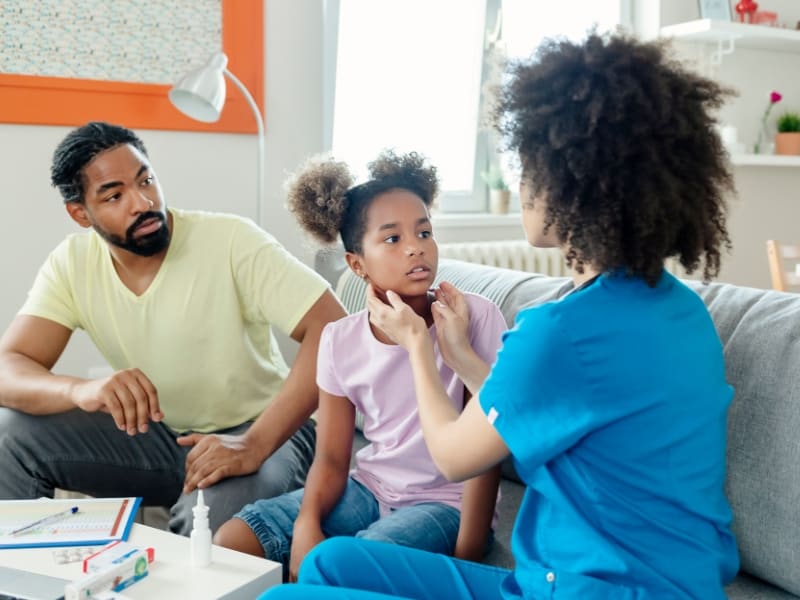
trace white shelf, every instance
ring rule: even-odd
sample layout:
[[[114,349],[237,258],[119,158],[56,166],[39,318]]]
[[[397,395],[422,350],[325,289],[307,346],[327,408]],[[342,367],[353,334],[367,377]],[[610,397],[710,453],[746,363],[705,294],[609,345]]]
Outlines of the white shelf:
[[[731,161],[733,165],[740,166],[765,166],[788,167],[800,167],[800,156],[773,155],[767,154],[736,154],[731,156]]]
[[[733,43],[736,47],[785,52],[800,53],[800,31],[781,28],[703,19],[667,26],[660,29],[661,37],[669,37],[677,40],[707,43]]]
[[[743,48],[800,54],[800,31],[781,28],[706,19],[700,19],[663,27],[660,31],[661,37],[672,38],[678,41],[716,45],[716,49],[712,52],[711,59],[712,64],[719,64],[723,56],[734,52],[736,48]],[[730,156],[732,164],[736,166],[791,167],[800,167],[800,156],[789,156],[765,154],[735,154]]]

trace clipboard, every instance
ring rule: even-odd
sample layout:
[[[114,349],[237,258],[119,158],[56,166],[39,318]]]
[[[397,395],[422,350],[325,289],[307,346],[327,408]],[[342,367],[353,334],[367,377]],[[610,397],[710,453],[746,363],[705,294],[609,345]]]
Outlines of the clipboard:
[[[113,541],[126,541],[142,498],[136,497],[121,498],[49,499],[0,501],[0,549],[39,547],[78,546],[103,545]],[[78,511],[53,521],[49,521],[16,534],[12,532],[63,511],[67,511],[76,506]]]

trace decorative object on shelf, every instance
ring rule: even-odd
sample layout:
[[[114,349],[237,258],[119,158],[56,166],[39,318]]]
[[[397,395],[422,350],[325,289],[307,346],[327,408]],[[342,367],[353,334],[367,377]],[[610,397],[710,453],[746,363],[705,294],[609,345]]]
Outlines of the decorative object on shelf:
[[[700,14],[701,18],[706,19],[725,21],[731,21],[732,15],[729,0],[698,0]]]
[[[737,3],[735,8],[740,22],[745,23],[753,23],[753,14],[758,10],[758,4],[752,0],[742,0]]]
[[[767,140],[772,140],[772,136],[768,130],[767,120],[771,112],[774,105],[782,99],[782,95],[776,91],[771,91],[769,98],[769,103],[762,116],[760,125],[756,141],[753,150],[755,154],[772,154],[772,143]]]
[[[719,135],[724,147],[730,155],[740,155],[746,153],[746,145],[738,140],[738,131],[736,127],[731,125],[720,125],[718,128]]]
[[[510,191],[504,177],[502,170],[498,165],[491,164],[487,170],[482,172],[481,176],[486,183],[489,189],[489,208],[491,213],[496,214],[505,214],[509,211],[510,197]]]
[[[776,123],[777,127],[777,132],[775,136],[775,153],[781,155],[800,155],[800,114],[793,112],[785,112],[779,116]]]
[[[751,23],[765,26],[776,27],[778,26],[778,13],[770,11],[757,11],[751,14]]]

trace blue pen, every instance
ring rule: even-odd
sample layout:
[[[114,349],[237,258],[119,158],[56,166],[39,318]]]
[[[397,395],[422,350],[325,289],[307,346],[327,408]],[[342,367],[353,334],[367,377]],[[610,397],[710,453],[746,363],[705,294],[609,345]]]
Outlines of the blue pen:
[[[73,507],[43,518],[10,532],[10,535],[15,535],[36,527],[60,520],[65,517],[75,513],[79,510],[77,506],[73,506]]]

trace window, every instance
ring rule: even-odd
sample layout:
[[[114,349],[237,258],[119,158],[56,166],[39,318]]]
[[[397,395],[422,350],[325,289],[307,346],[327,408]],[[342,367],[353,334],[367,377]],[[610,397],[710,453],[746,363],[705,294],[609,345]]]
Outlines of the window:
[[[564,36],[574,40],[581,40],[594,23],[600,31],[612,29],[618,24],[623,22],[622,3],[618,0],[563,0],[559,2],[539,2],[528,0],[502,0],[502,39],[505,44],[507,55],[513,58],[521,58],[529,56],[542,40],[555,35]]]
[[[524,0],[332,0],[326,13],[329,61],[327,79],[332,87],[327,95],[332,105],[328,119],[330,147],[335,158],[348,162],[360,181],[366,178],[366,164],[387,146],[401,152],[416,150],[427,156],[439,171],[442,187],[439,204],[443,212],[483,212],[486,208],[486,191],[478,172],[498,158],[489,136],[481,126],[481,90],[487,76],[487,54],[493,42],[511,57],[528,56],[544,37],[559,35],[580,39],[595,22],[602,31],[622,22],[621,0],[563,0],[559,3]]]
[[[418,150],[427,156],[438,168],[443,185],[449,190],[467,191],[472,189],[471,171],[474,160],[474,133],[478,112],[484,14],[481,2],[457,0],[342,0],[340,5],[332,147],[335,157],[345,160],[364,177],[366,163],[375,158],[384,147],[391,146],[400,151]]]

